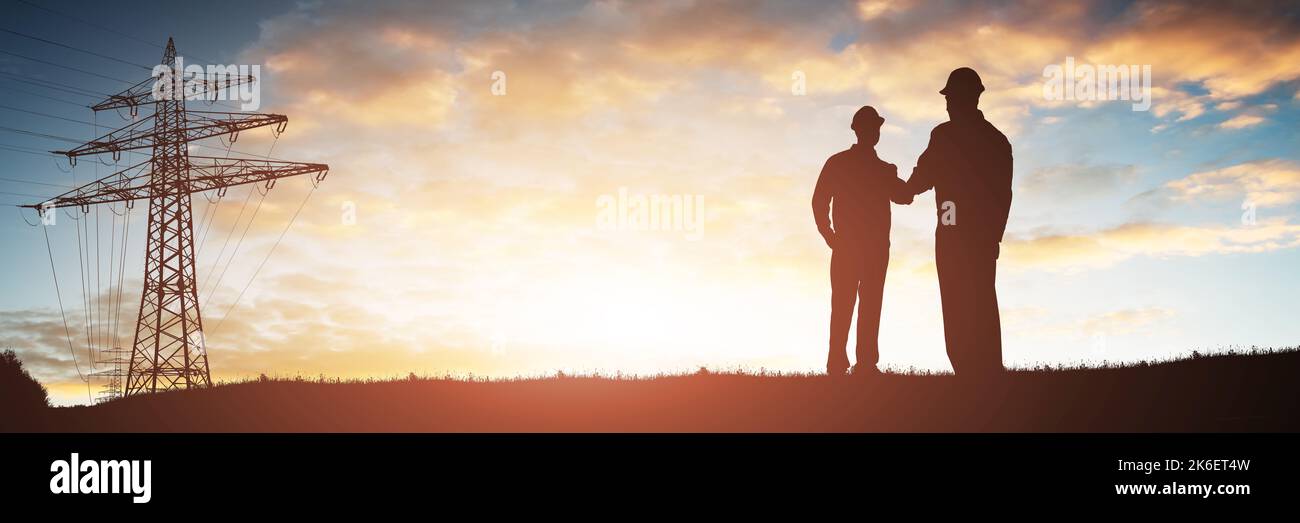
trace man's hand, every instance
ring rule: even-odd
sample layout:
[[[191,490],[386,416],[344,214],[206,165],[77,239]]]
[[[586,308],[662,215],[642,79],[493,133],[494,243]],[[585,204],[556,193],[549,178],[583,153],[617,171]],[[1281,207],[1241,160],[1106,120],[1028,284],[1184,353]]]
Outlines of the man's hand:
[[[891,201],[897,204],[904,205],[908,205],[912,203],[916,193],[911,188],[907,182],[898,177],[896,167],[892,166],[893,170],[893,180]]]

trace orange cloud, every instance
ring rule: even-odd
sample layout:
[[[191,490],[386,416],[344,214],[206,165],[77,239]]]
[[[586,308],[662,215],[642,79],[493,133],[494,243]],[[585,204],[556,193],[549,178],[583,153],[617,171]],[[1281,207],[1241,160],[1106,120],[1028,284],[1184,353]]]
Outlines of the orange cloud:
[[[1080,325],[1082,333],[1092,335],[1098,334],[1113,335],[1126,334],[1172,317],[1175,315],[1174,311],[1159,307],[1146,307],[1134,309],[1126,309],[1108,312],[1088,318],[1082,321]]]
[[[1226,129],[1240,129],[1257,125],[1264,122],[1266,118],[1256,115],[1242,114],[1234,117],[1219,124],[1219,127]]]
[[[1109,267],[1135,257],[1165,258],[1179,256],[1201,256],[1219,254],[1258,253],[1300,247],[1300,225],[1291,224],[1281,219],[1260,222],[1254,226],[1229,226],[1217,225],[1199,226],[1145,223],[1131,223],[1093,233],[1077,234],[1059,234],[1011,240],[1004,243],[1002,260],[1016,268],[1072,272]]]
[[[1275,207],[1290,204],[1300,200],[1300,166],[1293,161],[1278,159],[1270,159],[1249,162],[1214,170],[1195,173],[1186,177],[1168,182],[1162,188],[1163,193],[1175,201],[1193,201],[1200,200],[1221,201],[1244,197],[1246,202],[1262,207]]]

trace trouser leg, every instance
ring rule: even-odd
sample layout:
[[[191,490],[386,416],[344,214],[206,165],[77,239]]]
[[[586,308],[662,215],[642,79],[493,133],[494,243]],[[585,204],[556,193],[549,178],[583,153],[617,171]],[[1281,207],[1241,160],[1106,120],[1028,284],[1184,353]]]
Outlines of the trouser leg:
[[[971,370],[968,364],[969,358],[969,346],[974,335],[969,328],[971,322],[968,314],[971,291],[970,286],[970,272],[965,251],[953,242],[941,239],[936,242],[936,267],[939,279],[946,350],[955,373],[960,375]]]
[[[1002,371],[1000,317],[995,290],[997,246],[972,246],[953,240],[936,242],[936,264],[939,275],[947,351],[955,373],[970,376],[996,373]]]
[[[984,253],[976,259],[974,281],[975,286],[973,294],[974,300],[972,312],[977,319],[977,336],[976,353],[972,356],[978,359],[977,370],[982,374],[996,374],[1003,371],[1002,346],[999,309],[996,292],[996,261],[997,251],[993,250],[991,254]]]
[[[847,347],[848,334],[851,325],[859,282],[856,258],[856,252],[849,250],[846,246],[833,250],[830,270],[832,291],[829,345],[829,351],[826,364],[828,370],[838,371],[848,368]]]
[[[888,266],[889,254],[887,248],[875,250],[864,256],[858,290],[858,302],[856,360],[856,364],[868,368],[876,368],[879,361],[879,345],[878,341],[883,297],[883,290]]]

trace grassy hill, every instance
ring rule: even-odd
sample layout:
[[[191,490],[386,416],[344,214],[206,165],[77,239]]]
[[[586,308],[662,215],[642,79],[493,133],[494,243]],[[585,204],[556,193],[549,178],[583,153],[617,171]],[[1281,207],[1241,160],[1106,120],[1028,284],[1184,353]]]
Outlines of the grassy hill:
[[[885,375],[874,381],[796,375],[698,374],[649,378],[565,377],[487,381],[434,379],[352,382],[295,380],[260,380],[129,398],[89,407],[46,408],[39,415],[6,420],[7,430],[64,431],[199,432],[326,431],[366,432],[441,431],[610,431],[803,432],[878,431],[966,432],[1299,431],[1300,353],[1293,349],[1275,352],[1221,355],[1117,368],[1015,371],[996,383],[970,383],[951,376]]]

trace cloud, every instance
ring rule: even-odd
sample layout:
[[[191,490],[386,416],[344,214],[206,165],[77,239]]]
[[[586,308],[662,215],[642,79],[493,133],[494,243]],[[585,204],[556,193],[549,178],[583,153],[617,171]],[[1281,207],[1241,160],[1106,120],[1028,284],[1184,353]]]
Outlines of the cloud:
[[[1142,307],[1144,308],[1125,309],[1103,313],[1082,320],[1079,325],[1081,331],[1088,335],[1120,335],[1127,334],[1175,316],[1174,310],[1158,307]]]
[[[72,349],[58,311],[43,309],[8,310],[0,315],[0,349],[13,349],[26,369],[42,384],[60,383],[77,386],[71,390],[84,400],[86,389],[80,377],[95,370],[90,363],[92,355],[87,353],[85,338],[79,335],[85,332],[83,323],[79,322],[80,314],[69,317],[69,330],[72,334]]]
[[[1071,55],[1095,63],[1152,64],[1155,77],[1153,114],[1166,125],[1198,118],[1209,107],[1288,80],[1283,58],[1267,57],[1264,74],[1241,66],[1257,59],[1249,49],[1268,45],[1286,55],[1298,39],[1257,9],[1240,9],[1225,17],[1215,5],[1202,4],[1171,11],[1149,2],[1113,8],[1095,2],[934,4],[903,2],[821,3],[744,2],[511,4],[507,7],[464,2],[374,5],[348,2],[304,5],[265,23],[261,38],[245,50],[250,62],[275,65],[268,87],[295,123],[276,155],[329,160],[335,172],[298,222],[263,278],[273,281],[293,266],[332,275],[333,292],[316,295],[313,282],[253,286],[245,314],[276,292],[305,296],[327,307],[359,309],[385,333],[418,324],[424,333],[406,343],[467,347],[490,336],[485,329],[467,328],[469,316],[494,314],[492,295],[546,297],[545,281],[570,281],[575,266],[588,267],[593,279],[643,289],[616,269],[624,266],[666,276],[664,288],[697,293],[690,275],[710,275],[735,295],[755,280],[821,283],[824,270],[816,237],[807,232],[807,195],[820,160],[835,149],[826,143],[851,139],[843,126],[852,109],[867,102],[883,110],[898,136],[922,136],[946,115],[939,89],[953,67],[975,66],[988,87],[981,104],[991,120],[1012,136],[1037,109],[1094,110],[1042,99],[1042,69]],[[1135,224],[1093,233],[1056,234],[1008,241],[1006,259],[1020,268],[1107,267],[1136,256],[1188,256],[1279,248],[1295,240],[1293,226],[1269,222],[1256,231],[1174,224]],[[641,192],[704,194],[709,212],[706,241],[687,246],[667,236],[598,235],[591,229],[594,198],[622,186]],[[1132,182],[1137,165],[1050,166],[1023,178],[1023,189],[1046,196],[1101,194]],[[262,211],[249,252],[260,255],[292,211],[298,195],[281,195]],[[255,314],[230,320],[248,325],[246,345],[273,329]],[[583,311],[601,290],[565,291]],[[358,225],[341,225],[339,205],[356,203]],[[792,72],[807,76],[807,96],[791,95]],[[507,95],[495,96],[491,89],[493,72],[505,72]],[[1192,64],[1183,44],[1207,52],[1204,63]],[[1204,28],[1191,43],[1180,22]],[[216,304],[232,301],[235,288],[218,291]],[[228,225],[236,209],[226,209],[216,223]],[[312,239],[330,240],[333,250],[311,243]],[[436,316],[421,323],[411,310]],[[727,270],[706,269],[725,259]],[[360,347],[340,340],[333,347]]]
[[[809,97],[832,99],[864,94],[881,109],[913,122],[935,122],[945,118],[938,90],[950,70],[963,64],[979,70],[988,89],[982,102],[988,116],[1014,135],[1033,108],[1073,104],[1043,100],[1041,70],[1070,56],[1096,63],[1153,65],[1154,115],[1187,121],[1204,113],[1204,107],[1257,93],[1298,76],[1292,65],[1300,55],[1300,40],[1286,18],[1267,15],[1268,9],[1225,9],[1211,2],[1179,7],[1142,1],[1118,11],[1098,1],[1073,4],[1012,3],[934,4],[881,0],[845,5],[836,3],[720,2],[648,5],[607,2],[563,2],[546,9],[525,4],[498,10],[455,1],[436,8],[399,4],[375,8],[358,3],[304,6],[264,24],[263,38],[248,50],[251,60],[264,56],[276,88],[298,108],[315,113],[305,124],[329,117],[369,126],[412,124],[453,125],[457,119],[479,128],[510,128],[501,121],[578,119],[607,109],[657,106],[720,82],[735,96],[779,99],[768,110],[790,114],[799,100],[789,96],[793,70],[806,74]],[[505,72],[509,94],[496,97],[490,90],[493,72]],[[1202,85],[1206,94],[1192,95],[1183,84]],[[847,36],[843,49],[825,43]]]
[[[1003,311],[1002,318],[1005,331],[1013,331],[1022,337],[1037,337],[1045,339],[1062,340],[1072,339],[1079,340],[1091,338],[1096,342],[1099,336],[1122,336],[1150,327],[1176,316],[1176,312],[1170,308],[1151,306],[1118,309],[1087,313],[1068,318],[1064,318],[1050,310],[1035,307],[1027,308],[1014,308]]]
[[[1136,257],[1159,258],[1269,252],[1300,247],[1300,226],[1281,219],[1274,219],[1251,226],[1206,225],[1202,226],[1149,223],[1130,223],[1090,233],[1066,234],[1052,234],[1004,241],[1002,260],[1016,268],[1023,269],[1074,272],[1106,268]]]
[[[1185,83],[1193,83],[1204,87],[1207,92],[1204,98],[1217,101],[1229,100],[1261,93],[1273,85],[1300,77],[1300,73],[1293,65],[1300,57],[1300,41],[1294,17],[1276,16],[1274,8],[1281,8],[1281,3],[1263,5],[1204,2],[1177,4],[1162,2],[1138,2],[1133,5],[1123,17],[1127,23],[1117,24],[1100,34],[1087,53],[1090,59],[1102,63],[1149,64],[1162,85],[1170,87]]]
[[[1247,202],[1260,207],[1277,207],[1294,203],[1300,199],[1300,164],[1290,160],[1278,159],[1267,159],[1253,161],[1213,170],[1200,172],[1164,184],[1152,195],[1176,202],[1220,202],[1243,198]]]
[[[884,16],[893,15],[910,9],[916,3],[912,0],[862,0],[857,3],[857,11],[859,18],[865,21],[870,21]]]
[[[1107,194],[1135,181],[1138,177],[1136,166],[1129,164],[1060,164],[1039,168],[1020,178],[1017,197],[1027,197],[1035,199],[1049,199],[1058,198],[1070,200]]]
[[[1193,95],[1181,90],[1158,86],[1154,86],[1152,90],[1153,105],[1152,113],[1159,118],[1165,118],[1177,115],[1173,122],[1184,122],[1200,116],[1205,113],[1205,101],[1200,97]]]
[[[1240,129],[1257,125],[1264,122],[1266,118],[1256,115],[1242,114],[1233,117],[1219,124],[1219,128],[1230,129]]]

